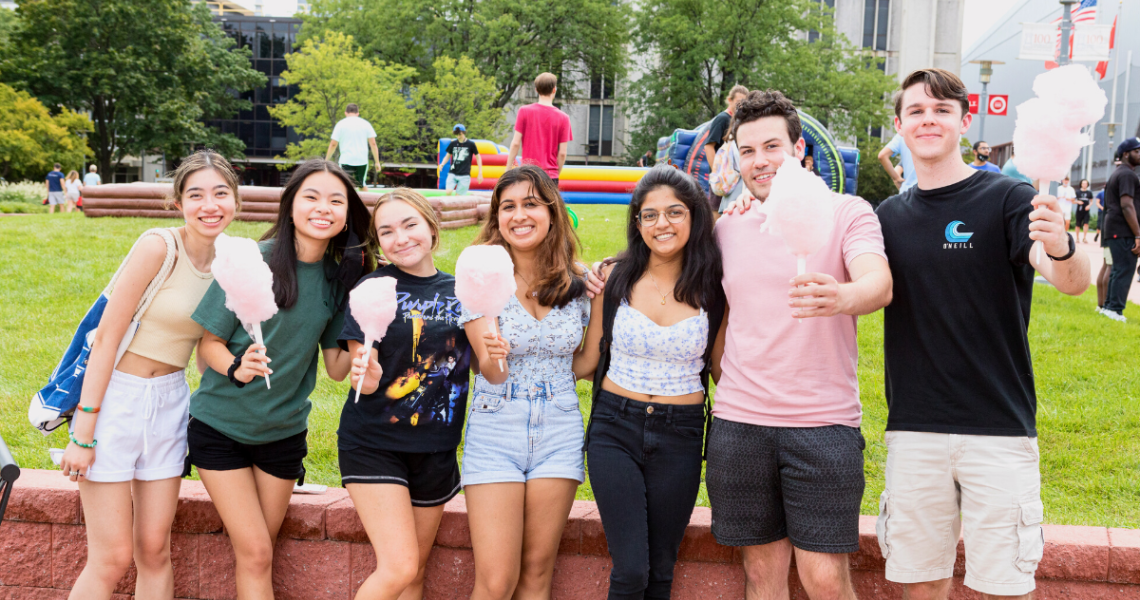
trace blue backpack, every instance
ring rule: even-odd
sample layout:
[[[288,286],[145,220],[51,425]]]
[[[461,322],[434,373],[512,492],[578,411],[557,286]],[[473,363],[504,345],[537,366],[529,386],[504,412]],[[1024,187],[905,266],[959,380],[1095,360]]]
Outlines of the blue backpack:
[[[69,419],[79,403],[87,364],[97,329],[115,284],[141,240],[150,235],[160,235],[167,245],[166,257],[158,273],[146,289],[137,307],[130,324],[118,348],[115,362],[116,366],[130,344],[139,326],[139,322],[156,294],[171,272],[178,254],[174,230],[156,228],[144,232],[123,261],[107,286],[96,300],[80,323],[62,359],[49,378],[48,384],[39,391],[32,400],[28,412],[29,421],[46,436]]]

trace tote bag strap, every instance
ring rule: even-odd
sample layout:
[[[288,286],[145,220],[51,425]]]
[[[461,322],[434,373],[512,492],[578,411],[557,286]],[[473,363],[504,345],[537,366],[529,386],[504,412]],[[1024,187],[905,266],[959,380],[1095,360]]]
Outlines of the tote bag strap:
[[[148,284],[132,318],[133,321],[138,321],[145,312],[163,284],[172,271],[178,255],[177,243],[174,236],[178,234],[173,229],[165,228],[156,228],[148,230],[142,234],[125,257],[103,292],[104,295],[109,297],[117,281],[129,262],[131,257],[143,239],[150,235],[158,235],[163,238],[167,248],[166,256],[155,278]]]

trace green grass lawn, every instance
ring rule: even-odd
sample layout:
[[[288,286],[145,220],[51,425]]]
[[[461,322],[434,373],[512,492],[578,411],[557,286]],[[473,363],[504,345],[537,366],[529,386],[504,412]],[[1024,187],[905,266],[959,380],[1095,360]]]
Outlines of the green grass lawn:
[[[1140,373],[1136,358],[1140,343],[1140,309],[1130,304],[1125,313],[1132,321],[1122,325],[1094,314],[1095,291],[1073,299],[1041,285],[1036,287],[1030,332],[1039,398],[1038,415],[1046,520],[1051,523],[1140,528]],[[58,431],[46,438],[30,426],[26,417],[28,402],[56,364],[77,324],[140,232],[151,227],[174,225],[174,221],[138,219],[89,219],[78,214],[0,217],[0,432],[22,467],[52,468],[46,448],[66,446],[66,432]],[[876,514],[887,448],[881,441],[887,413],[883,390],[882,321],[880,312],[860,320],[860,382],[865,413],[863,431],[867,439],[864,514]],[[320,377],[312,398],[314,407],[310,421],[308,469],[309,481],[338,486],[335,431],[348,385]],[[615,254],[624,246],[624,206],[574,206],[582,220],[579,230],[587,261]],[[451,273],[460,251],[475,237],[476,228],[444,232],[436,266]],[[233,223],[228,234],[257,237],[268,228],[264,223]],[[578,387],[584,413],[588,412],[590,383],[581,382]],[[579,488],[579,499],[593,498],[588,483]],[[198,375],[191,373],[191,387],[197,387]],[[699,503],[708,505],[703,485]]]

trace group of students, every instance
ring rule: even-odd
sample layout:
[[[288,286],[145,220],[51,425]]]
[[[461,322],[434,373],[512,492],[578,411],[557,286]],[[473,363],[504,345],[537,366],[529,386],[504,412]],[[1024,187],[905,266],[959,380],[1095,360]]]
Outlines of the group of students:
[[[65,176],[62,171],[62,164],[55,163],[52,170],[45,176],[45,182],[48,187],[48,196],[45,203],[49,205],[49,214],[54,213],[57,205],[62,212],[71,213],[77,208],[83,188],[90,186],[96,186],[102,183],[95,164],[90,166],[88,174],[83,177],[81,182],[78,171],[72,170]]]
[[[791,556],[810,598],[854,598],[846,555],[857,550],[864,483],[856,319],[886,306],[888,455],[878,532],[890,580],[906,584],[913,598],[946,598],[963,521],[967,544],[966,585],[988,595],[1029,595],[1043,544],[1032,372],[1026,333],[1034,267],[1065,293],[1080,293],[1088,284],[1088,261],[1074,253],[1053,199],[1005,177],[968,169],[957,156],[957,137],[969,124],[965,86],[946,70],[926,69],[907,77],[896,102],[896,124],[914,150],[919,185],[874,210],[859,198],[837,195],[834,239],[807,261],[808,273],[793,278],[795,262],[775,236],[756,234],[766,215],[746,204],[767,198],[776,169],[790,156],[802,161],[804,146],[796,108],[777,91],[750,92],[736,106],[731,128],[748,194],[719,221],[694,179],[665,165],[651,169],[633,191],[626,224],[627,249],[593,269],[587,267],[554,180],[532,164],[507,170],[494,185],[488,219],[474,243],[504,246],[512,257],[518,290],[497,319],[497,333],[454,298],[455,278],[434,266],[440,226],[427,200],[410,189],[396,189],[380,197],[371,216],[341,167],[322,159],[302,163],[283,192],[278,220],[261,241],[280,311],[262,326],[265,345],[257,345],[229,308],[209,272],[214,242],[240,208],[236,176],[222,157],[204,151],[187,158],[175,173],[173,202],[182,212],[177,261],[119,364],[114,357],[135,305],[160,268],[166,247],[158,237],[144,235],[113,292],[98,332],[62,470],[79,484],[87,520],[89,558],[70,598],[108,598],[134,557],[138,597],[171,598],[170,537],[181,476],[195,464],[234,545],[238,598],[272,598],[272,551],[296,480],[304,478],[308,413],[321,353],[329,378],[352,381],[337,433],[340,473],[376,553],[377,566],[358,591],[358,598],[422,598],[424,569],[447,501],[464,489],[474,555],[474,599],[549,598],[560,539],[579,484],[589,475],[612,558],[609,598],[670,598],[677,553],[700,488],[703,457],[716,541],[742,548],[748,599],[786,599]],[[344,299],[349,290],[372,276],[396,278],[397,314],[383,339],[369,347]],[[584,431],[575,382],[594,380],[589,426]],[[203,382],[191,395],[183,372],[195,347]],[[1029,250],[1041,242],[1050,258],[1039,264]],[[465,436],[462,469],[455,455]],[[710,381],[718,384],[710,410]]]

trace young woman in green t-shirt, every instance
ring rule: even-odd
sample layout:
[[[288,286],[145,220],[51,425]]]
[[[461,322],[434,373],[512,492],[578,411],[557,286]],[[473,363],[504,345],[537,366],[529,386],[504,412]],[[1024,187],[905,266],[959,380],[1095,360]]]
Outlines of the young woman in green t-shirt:
[[[365,251],[370,216],[347,174],[336,164],[316,158],[300,165],[282,194],[277,223],[262,238],[262,251],[272,271],[278,314],[262,324],[265,346],[255,344],[234,313],[224,306],[225,294],[215,282],[193,316],[206,330],[200,350],[209,368],[190,401],[189,460],[195,466],[221,517],[235,550],[237,598],[272,598],[272,558],[274,544],[297,479],[303,480],[310,392],[314,389],[320,347],[329,377],[341,382],[351,369],[351,355],[336,345],[343,325],[345,292],[374,267],[374,253]],[[272,390],[260,378],[272,374]]]

